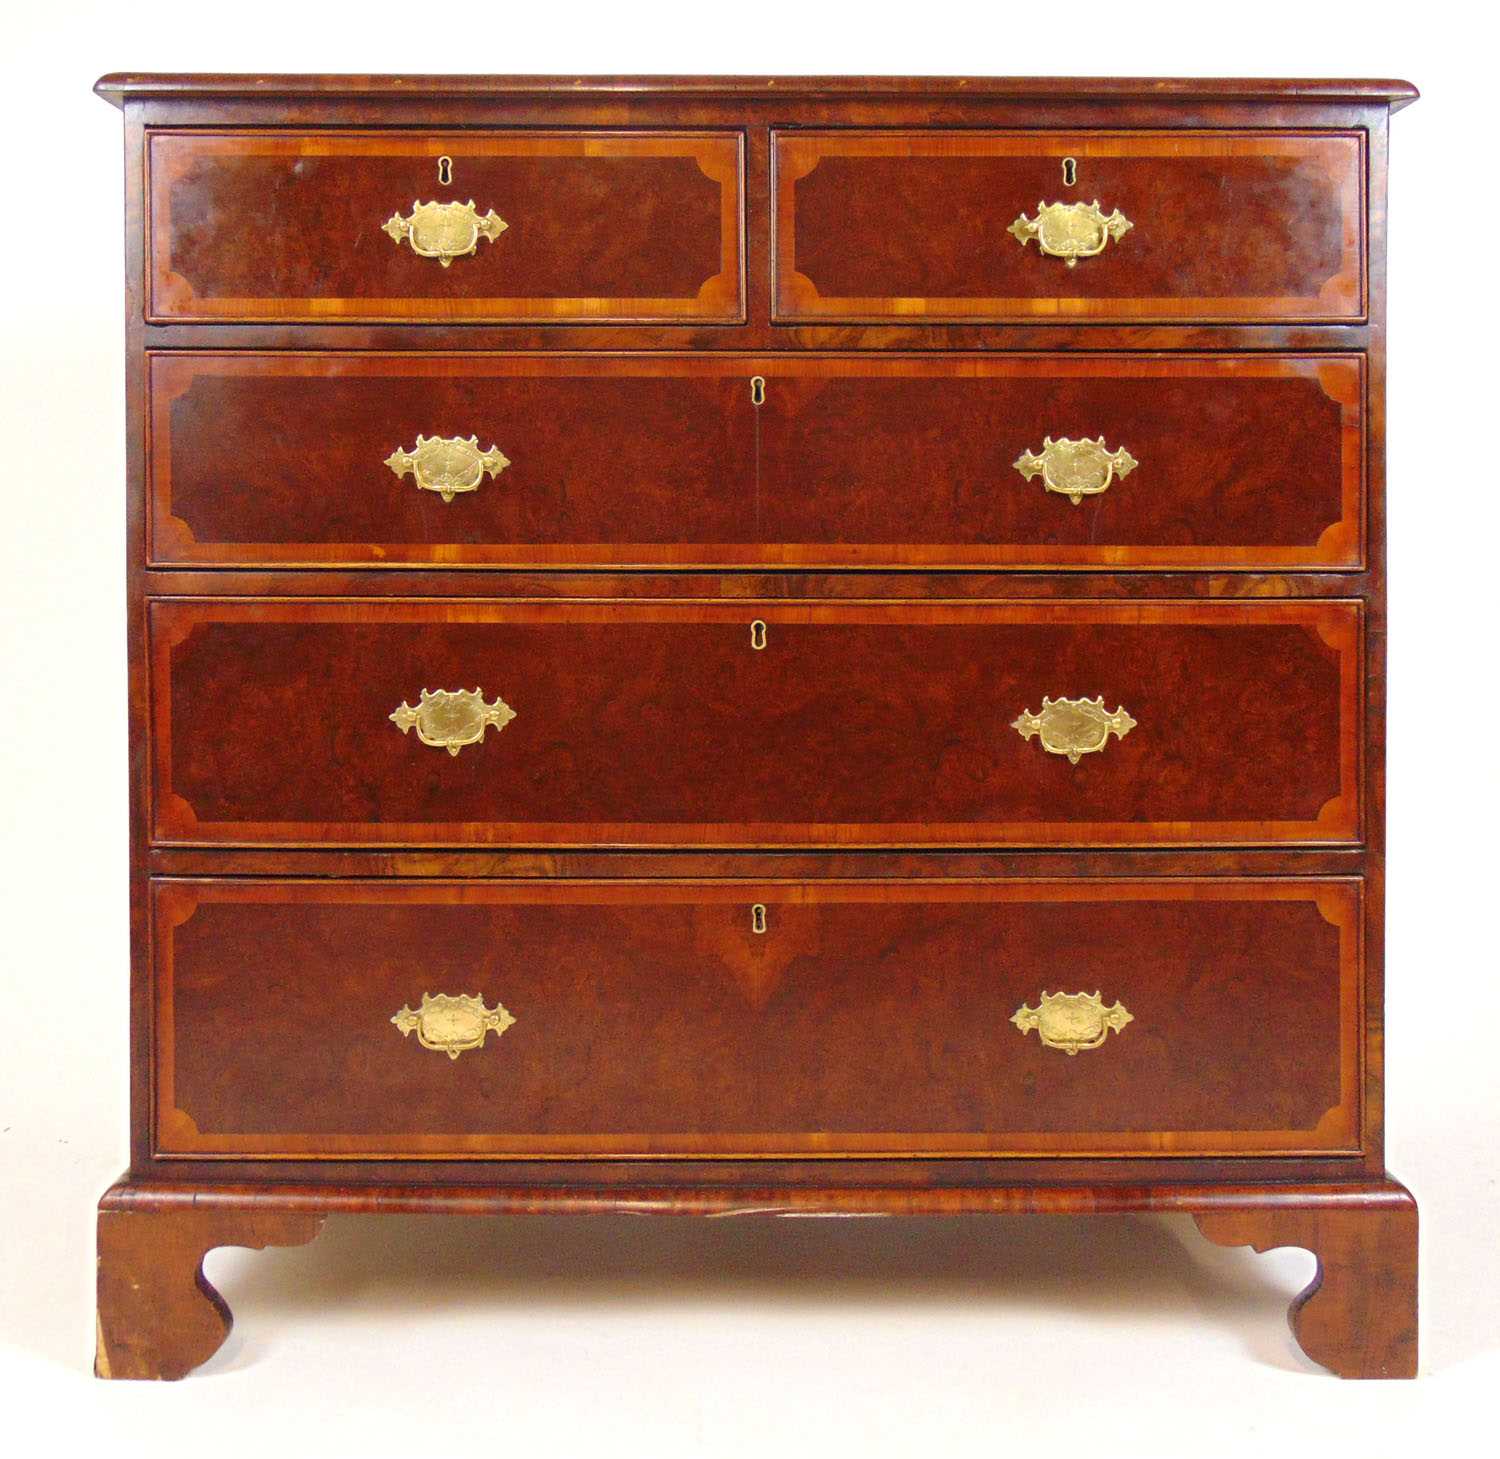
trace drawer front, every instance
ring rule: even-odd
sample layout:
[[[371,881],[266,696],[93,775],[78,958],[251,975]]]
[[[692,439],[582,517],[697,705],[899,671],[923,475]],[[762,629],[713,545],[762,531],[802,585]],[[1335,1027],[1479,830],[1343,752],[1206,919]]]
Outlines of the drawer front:
[[[1283,881],[817,884],[324,883],[156,882],[153,894],[157,1150],[166,1156],[381,1157],[1192,1155],[1349,1152],[1358,1146],[1359,885],[1352,881]]]
[[[1364,367],[1361,355],[805,357],[167,353],[150,356],[151,561],[161,565],[851,566],[1337,569],[1361,562]]]
[[[1363,136],[1357,132],[825,132],[776,134],[775,302],[783,319],[1029,320],[1355,320],[1365,316]]]
[[[151,604],[154,834],[159,843],[301,844],[755,846],[1351,842],[1359,837],[1360,605],[1307,600],[957,604],[862,604],[171,599]]]
[[[152,133],[148,142],[149,317],[163,322],[202,320],[350,321],[471,319],[556,321],[737,321],[743,317],[741,139],[738,133],[567,132],[441,133],[345,132],[165,132]]]

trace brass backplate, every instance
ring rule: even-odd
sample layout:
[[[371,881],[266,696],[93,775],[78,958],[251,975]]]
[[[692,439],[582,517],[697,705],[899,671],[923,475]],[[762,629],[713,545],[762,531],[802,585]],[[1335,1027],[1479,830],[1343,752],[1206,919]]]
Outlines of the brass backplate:
[[[1043,696],[1040,714],[1024,710],[1011,725],[1027,740],[1039,735],[1043,749],[1053,754],[1064,755],[1075,765],[1084,754],[1103,751],[1111,734],[1123,739],[1138,723],[1122,706],[1111,712],[1104,710],[1102,695],[1092,700],[1060,698],[1053,699]]]
[[[1118,1033],[1135,1017],[1118,1001],[1106,1009],[1097,990],[1091,994],[1042,993],[1036,1009],[1024,1004],[1010,1019],[1023,1035],[1035,1029],[1043,1046],[1060,1050],[1071,1056],[1081,1051],[1101,1047],[1110,1031]]]
[[[489,1033],[502,1034],[517,1020],[500,1004],[488,1009],[479,995],[434,995],[424,992],[418,1010],[405,1006],[389,1020],[406,1036],[415,1032],[422,1047],[445,1053],[454,1061],[464,1052],[481,1047]]]
[[[404,702],[387,717],[405,734],[415,727],[420,741],[426,745],[447,749],[455,757],[463,747],[482,741],[488,728],[501,729],[516,717],[515,712],[499,697],[492,703],[486,703],[481,689],[452,691],[430,691],[424,688],[421,692],[418,706],[413,707]]]
[[[1036,217],[1032,220],[1024,212],[1006,229],[1024,246],[1034,239],[1042,253],[1064,259],[1069,268],[1074,267],[1079,259],[1095,256],[1103,251],[1109,242],[1118,240],[1135,225],[1117,209],[1105,216],[1096,198],[1090,203],[1072,202],[1038,203]]]
[[[1138,461],[1123,447],[1109,452],[1102,435],[1093,439],[1045,438],[1040,453],[1026,451],[1013,463],[1016,470],[1029,481],[1041,474],[1046,491],[1067,496],[1075,507],[1086,497],[1103,493],[1116,477],[1123,478],[1136,468]]]
[[[426,437],[419,434],[411,452],[397,448],[383,462],[398,478],[411,474],[418,488],[439,494],[444,502],[451,502],[455,495],[478,491],[487,473],[492,480],[512,463],[496,447],[480,450],[477,437]]]
[[[449,267],[454,259],[475,254],[480,237],[494,242],[509,225],[491,210],[482,216],[478,213],[474,200],[464,202],[413,201],[411,213],[406,218],[396,213],[381,226],[397,245],[406,242],[417,256],[437,259],[443,268]]]

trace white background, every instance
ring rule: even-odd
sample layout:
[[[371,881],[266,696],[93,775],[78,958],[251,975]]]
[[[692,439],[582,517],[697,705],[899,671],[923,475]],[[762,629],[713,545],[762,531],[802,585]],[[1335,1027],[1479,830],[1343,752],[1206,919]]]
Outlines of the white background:
[[[1491,1443],[1500,1358],[1495,1206],[1500,997],[1495,939],[1499,727],[1494,620],[1499,603],[1494,300],[1500,279],[1494,172],[1493,43],[1476,33],[1484,8],[1457,4],[1179,4],[1038,0],[1030,4],[880,3],[475,3],[116,0],[12,6],[0,24],[1,105],[0,272],[0,595],[0,796],[5,834],[0,857],[0,1392],[14,1454],[73,1437],[119,1454],[509,1450],[550,1454],[918,1453],[1044,1445],[1050,1454],[1241,1455],[1287,1446],[1387,1455],[1416,1441],[1432,1453]],[[208,1264],[240,1318],[229,1344],[196,1378],[174,1386],[92,1380],[92,1205],[126,1163],[126,813],[120,116],[88,91],[98,73],[129,69],[190,70],[1405,76],[1426,94],[1393,124],[1389,432],[1391,563],[1389,1165],[1416,1190],[1423,1210],[1423,1379],[1415,1384],[1339,1384],[1294,1351],[1281,1312],[1312,1269],[1306,1254],[1221,1251],[1166,1220],[692,1222],[631,1220],[338,1220],[302,1251],[215,1254]]]

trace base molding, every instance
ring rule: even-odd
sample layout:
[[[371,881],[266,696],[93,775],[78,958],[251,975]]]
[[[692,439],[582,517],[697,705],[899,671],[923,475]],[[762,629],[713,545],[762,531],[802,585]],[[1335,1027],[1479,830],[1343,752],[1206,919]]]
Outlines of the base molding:
[[[471,1215],[616,1213],[745,1217],[868,1215],[1190,1213],[1206,1238],[1224,1246],[1303,1247],[1318,1257],[1318,1273],[1290,1307],[1293,1335],[1310,1358],[1344,1377],[1414,1377],[1417,1369],[1417,1207],[1412,1195],[1396,1180],[1291,1184],[997,1185],[929,1188],[736,1186],[663,1187],[439,1187],[415,1185],[189,1184],[125,1178],[103,1195],[98,1218],[98,1308],[96,1374],[106,1378],[180,1378],[213,1355],[228,1336],[233,1316],[201,1270],[207,1252],[220,1246],[302,1245],[314,1239],[328,1214],[466,1214]]]

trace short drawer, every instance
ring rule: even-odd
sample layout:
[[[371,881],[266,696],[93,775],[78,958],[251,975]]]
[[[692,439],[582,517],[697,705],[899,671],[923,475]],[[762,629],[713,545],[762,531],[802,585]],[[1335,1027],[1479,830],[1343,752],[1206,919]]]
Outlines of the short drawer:
[[[1351,842],[1360,836],[1361,617],[1357,602],[1309,600],[951,603],[877,603],[163,599],[150,604],[154,838],[161,844],[305,844],[759,846]]]
[[[1363,560],[1364,370],[1360,354],[784,356],[185,352],[150,355],[150,561],[159,565],[784,566],[1260,569],[1356,567]]]
[[[340,320],[735,321],[743,317],[741,139],[739,132],[405,132],[155,131],[148,137],[148,318],[162,322],[202,320],[336,321]]]
[[[1183,882],[1123,880],[970,884],[362,883],[161,881],[153,889],[157,1152],[168,1156],[519,1157],[1189,1155],[1350,1151],[1358,1146],[1359,884],[1299,879]]]
[[[1344,321],[1365,316],[1364,145],[1362,132],[822,132],[801,130],[775,134],[775,309],[783,320],[1029,320]]]

